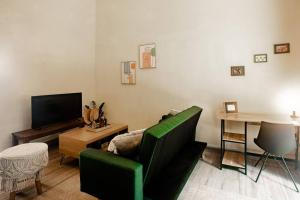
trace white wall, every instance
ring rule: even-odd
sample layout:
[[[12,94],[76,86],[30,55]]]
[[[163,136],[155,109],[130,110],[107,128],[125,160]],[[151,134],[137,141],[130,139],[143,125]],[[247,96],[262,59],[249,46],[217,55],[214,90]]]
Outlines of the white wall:
[[[197,139],[205,141],[214,146],[219,144],[219,123],[216,119],[215,114],[224,100],[238,100],[240,112],[289,113],[295,108],[300,113],[299,103],[295,99],[300,101],[300,63],[299,59],[300,49],[300,26],[298,25],[300,17],[300,4],[298,0],[247,0],[243,1],[235,0],[222,1],[184,0],[145,1],[121,0],[110,1],[100,0],[0,0],[0,109],[2,113],[0,120],[0,150],[9,146],[11,141],[11,132],[29,128],[31,123],[30,96],[35,95],[83,91],[85,103],[97,96],[98,101],[107,101],[106,110],[110,121],[128,123],[131,129],[147,127],[157,122],[162,114],[168,112],[171,108],[183,109],[195,104],[204,108],[198,128]],[[153,70],[137,70],[137,86],[120,85],[120,62],[127,60],[138,60],[138,44],[156,42],[157,50],[158,68]],[[273,55],[273,43],[291,42],[292,54]],[[234,78],[229,76],[230,65],[246,65],[246,77]],[[255,53],[269,53],[269,62],[265,64],[254,64],[252,60]],[[251,138],[255,136],[257,130],[253,130]]]
[[[293,109],[297,109],[300,114],[300,105],[292,106],[292,95],[300,101],[300,67],[299,14],[300,6],[298,0],[229,0],[225,1],[215,0],[206,1],[202,0],[154,0],[150,1],[120,0],[111,1],[97,0],[96,60],[97,82],[97,97],[107,103],[106,110],[110,121],[128,123],[131,129],[147,127],[157,122],[162,114],[168,112],[171,108],[182,109],[195,105],[203,107],[204,111],[198,126],[197,139],[208,142],[212,146],[218,145],[220,136],[219,124],[215,114],[224,100],[237,100],[239,104],[239,110],[243,112],[276,113],[290,114]],[[138,44],[155,42],[157,46],[157,70],[137,70],[137,85],[133,86],[120,85],[120,61],[138,60]],[[273,55],[273,43],[290,42],[292,50],[291,54]],[[246,65],[246,77],[231,77],[230,75],[230,65]],[[264,64],[253,64],[253,55],[258,53],[268,53],[269,62]],[[252,130],[251,139],[255,136],[257,130]],[[250,148],[255,150],[255,146],[251,143]]]
[[[35,95],[74,92],[82,91],[85,103],[95,97],[95,69],[94,65],[95,59],[95,18],[96,20],[95,0],[0,0],[0,109],[1,113],[0,120],[0,150],[1,150],[11,145],[11,133],[13,132],[31,127],[30,96]]]

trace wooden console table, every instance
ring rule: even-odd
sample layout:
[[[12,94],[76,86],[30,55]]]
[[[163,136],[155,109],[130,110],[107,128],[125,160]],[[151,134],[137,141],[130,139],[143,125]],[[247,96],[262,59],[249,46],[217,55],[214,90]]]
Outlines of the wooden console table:
[[[59,163],[62,163],[65,156],[69,156],[75,158],[79,158],[79,156],[80,152],[86,148],[91,144],[114,136],[118,134],[124,133],[128,132],[128,127],[127,125],[117,124],[111,124],[110,127],[102,131],[98,132],[96,132],[88,131],[86,127],[82,128],[77,128],[64,133],[60,135],[59,136],[59,151],[62,155],[61,162]]]
[[[27,143],[31,141],[32,140],[40,138],[58,133],[60,133],[73,128],[83,126],[84,124],[83,120],[80,117],[78,120],[74,120],[66,122],[58,123],[39,129],[30,129],[18,132],[12,133],[12,144],[13,146],[17,145],[21,143]]]
[[[220,170],[224,166],[229,166],[234,167],[245,170],[245,174],[247,174],[247,125],[259,125],[263,121],[274,123],[291,124],[295,126],[296,141],[297,147],[295,154],[295,167],[297,170],[298,166],[299,140],[300,128],[300,119],[293,119],[289,116],[277,115],[272,115],[249,113],[227,113],[221,112],[217,114],[217,118],[221,121],[221,143],[220,166]],[[240,122],[244,123],[245,129],[244,134],[238,133],[232,133],[226,132],[225,125],[225,121],[233,121]],[[226,142],[230,142],[239,143],[244,145],[244,152],[239,152],[229,151],[225,149]]]

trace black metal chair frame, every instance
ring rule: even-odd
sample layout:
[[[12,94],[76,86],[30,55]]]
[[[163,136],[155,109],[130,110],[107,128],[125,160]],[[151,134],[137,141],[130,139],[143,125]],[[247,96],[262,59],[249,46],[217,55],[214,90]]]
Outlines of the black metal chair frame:
[[[255,181],[256,182],[257,182],[266,163],[270,155],[270,153],[266,152],[263,153],[263,154],[257,162],[256,161],[255,167],[259,164],[262,159],[264,158],[263,163],[261,167],[258,175]],[[287,165],[283,156],[281,155],[280,157],[282,161],[284,164],[284,166],[288,173],[294,185],[297,192],[299,192],[299,190],[295,182],[294,178],[291,173]],[[274,156],[274,157],[277,162],[276,157],[276,156]],[[280,165],[283,169],[285,169],[281,166],[283,165]]]

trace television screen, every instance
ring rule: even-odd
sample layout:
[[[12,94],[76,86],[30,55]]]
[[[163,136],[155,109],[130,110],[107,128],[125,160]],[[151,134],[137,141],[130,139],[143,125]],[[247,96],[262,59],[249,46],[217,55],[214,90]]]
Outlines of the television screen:
[[[43,127],[54,123],[67,121],[76,119],[82,117],[82,93],[72,93],[68,94],[58,94],[54,95],[36,96],[31,96],[32,118],[32,128],[35,129]]]

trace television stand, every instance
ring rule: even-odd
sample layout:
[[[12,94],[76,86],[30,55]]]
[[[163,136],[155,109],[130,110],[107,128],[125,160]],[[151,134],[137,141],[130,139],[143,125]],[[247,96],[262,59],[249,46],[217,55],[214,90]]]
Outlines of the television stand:
[[[74,128],[79,127],[83,127],[84,125],[82,118],[78,118],[80,119],[70,121],[53,124],[39,129],[30,129],[18,132],[12,133],[12,144],[13,146],[17,145],[21,143],[27,143],[31,141],[32,140],[36,139],[55,134],[64,132],[65,131]]]

